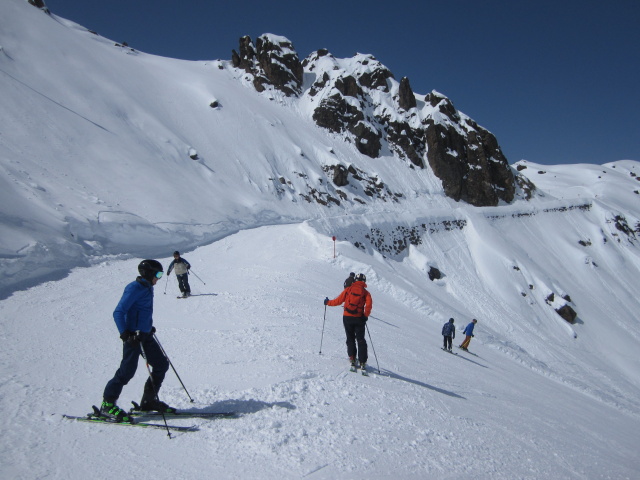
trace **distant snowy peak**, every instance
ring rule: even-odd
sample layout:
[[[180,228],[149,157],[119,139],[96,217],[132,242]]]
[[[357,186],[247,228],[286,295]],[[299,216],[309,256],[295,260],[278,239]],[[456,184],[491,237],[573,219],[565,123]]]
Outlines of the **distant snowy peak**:
[[[413,92],[408,78],[404,77],[398,82],[391,71],[371,55],[358,53],[353,58],[339,59],[324,49],[313,52],[301,63],[291,41],[283,37],[265,33],[259,37],[255,47],[249,36],[240,38],[239,52],[232,50],[232,65],[245,71],[253,79],[252,84],[258,92],[275,89],[297,99],[300,109],[308,114],[318,126],[344,136],[347,141],[353,142],[359,152],[372,158],[392,156],[406,161],[411,168],[426,168],[427,164],[441,181],[446,195],[457,201],[461,200],[476,206],[495,206],[501,201],[509,203],[513,201],[519,186],[525,186],[529,192],[536,188],[518,175],[509,165],[494,135],[457,110],[448,98],[434,91],[426,95],[418,95]]]

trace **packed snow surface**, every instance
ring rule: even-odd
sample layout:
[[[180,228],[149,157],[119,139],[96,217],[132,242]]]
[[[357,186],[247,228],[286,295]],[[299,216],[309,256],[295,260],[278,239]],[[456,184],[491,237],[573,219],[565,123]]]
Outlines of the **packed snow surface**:
[[[0,5],[0,290],[0,478],[112,479],[309,478],[633,479],[640,477],[640,383],[638,278],[640,273],[639,162],[624,159],[600,165],[541,166],[521,160],[516,167],[538,187],[531,200],[490,208],[476,208],[449,200],[430,170],[415,171],[395,158],[365,159],[352,146],[316,127],[304,114],[305,107],[274,92],[256,93],[227,61],[191,62],[155,57],[118,45],[60,17],[49,16],[21,0],[7,0]],[[156,284],[154,319],[157,335],[181,379],[170,369],[159,397],[184,412],[235,411],[236,419],[169,419],[170,424],[196,426],[199,431],[167,435],[165,431],[81,423],[64,419],[63,414],[83,416],[102,400],[103,388],[119,366],[122,346],[111,315],[127,283],[134,281],[141,258],[157,258],[166,269],[176,248],[191,264],[192,298],[180,299],[174,274]],[[368,321],[369,377],[349,372],[341,308],[323,306],[324,297],[337,297],[349,272],[365,273],[374,308]],[[354,165],[402,196],[399,201],[367,196],[358,183],[345,188],[341,205],[305,200],[312,191],[336,195],[323,166]],[[463,340],[462,329],[475,317],[478,321],[469,351],[443,352],[441,328],[452,316],[457,328],[454,346]],[[134,377],[118,401],[123,409],[140,400],[147,371],[142,360]],[[567,322],[554,311],[568,304],[578,313],[574,323]],[[442,271],[441,279],[429,280],[431,267]]]

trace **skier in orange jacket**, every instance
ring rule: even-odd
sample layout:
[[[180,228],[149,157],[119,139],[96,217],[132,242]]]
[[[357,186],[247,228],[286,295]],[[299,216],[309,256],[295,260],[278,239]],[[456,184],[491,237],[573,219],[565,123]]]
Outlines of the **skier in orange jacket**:
[[[345,327],[347,351],[352,367],[355,367],[356,354],[362,370],[366,370],[366,363],[368,359],[368,353],[367,344],[365,338],[366,322],[372,310],[372,298],[370,294],[366,289],[366,276],[361,273],[355,277],[355,280],[349,287],[345,288],[339,296],[332,300],[325,298],[324,304],[330,306],[339,306],[344,304],[343,323]]]

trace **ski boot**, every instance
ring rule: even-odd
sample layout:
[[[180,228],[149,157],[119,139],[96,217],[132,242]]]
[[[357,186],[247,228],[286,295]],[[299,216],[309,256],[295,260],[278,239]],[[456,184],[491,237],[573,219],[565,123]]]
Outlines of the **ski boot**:
[[[356,364],[355,358],[356,357],[353,356],[349,357],[350,363],[350,371],[352,372],[356,372],[357,369]]]
[[[139,407],[140,412],[141,411],[147,412],[154,411],[167,414],[170,413],[174,413],[177,411],[176,408],[171,407],[164,402],[156,399],[142,400]]]
[[[103,401],[99,411],[99,415],[108,419],[116,423],[135,423],[132,417],[128,416],[128,414],[116,405],[115,402],[111,402]]]
[[[165,402],[160,401],[152,382],[148,379],[145,384],[142,398],[140,402],[139,409],[147,412],[152,411],[156,411],[160,413],[174,413],[178,410],[169,406]]]

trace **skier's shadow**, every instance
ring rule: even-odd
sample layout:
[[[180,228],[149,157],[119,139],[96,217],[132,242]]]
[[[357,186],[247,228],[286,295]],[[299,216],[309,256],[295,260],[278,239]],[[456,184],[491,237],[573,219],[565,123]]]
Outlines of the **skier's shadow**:
[[[202,409],[180,410],[184,412],[195,413],[203,413],[212,411],[225,412],[234,412],[240,414],[249,414],[256,413],[261,410],[270,409],[274,407],[278,407],[290,410],[294,410],[298,407],[289,402],[265,402],[257,400],[226,400],[214,403],[207,407]]]
[[[488,366],[484,365],[473,360],[461,354],[455,355],[455,356],[475,364],[484,368],[489,368]],[[479,358],[481,358],[474,354],[473,355]]]
[[[448,391],[419,381],[402,376],[394,372],[387,370],[380,370],[381,375],[385,375],[389,377],[417,385],[421,387],[429,389],[455,398],[466,399],[466,398],[453,392]]]

